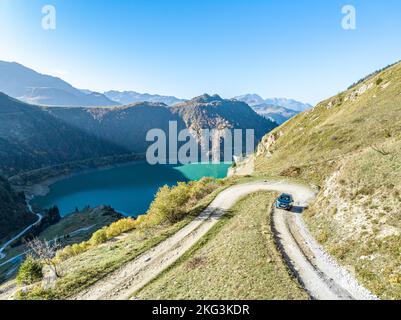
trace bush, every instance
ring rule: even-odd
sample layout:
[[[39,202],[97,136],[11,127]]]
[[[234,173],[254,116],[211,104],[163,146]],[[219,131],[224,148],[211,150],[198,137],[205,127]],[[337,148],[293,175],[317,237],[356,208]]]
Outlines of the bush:
[[[21,265],[18,272],[17,279],[17,283],[20,285],[30,285],[37,282],[42,280],[43,276],[43,274],[42,270],[43,266],[41,262],[37,260],[36,260],[30,256],[29,255]]]
[[[204,178],[199,181],[194,181],[187,183],[180,182],[177,186],[172,187],[166,186],[160,188],[145,217],[147,223],[156,224],[165,222],[170,223],[175,223],[183,219],[189,213],[191,208],[202,199],[211,193],[221,185],[221,184],[214,179],[210,178]]]
[[[71,246],[69,246],[71,245],[67,246],[57,252],[56,257],[57,260],[62,261],[66,260],[71,257],[73,256],[73,254]]]
[[[136,223],[135,219],[130,218],[126,218],[117,221],[113,223],[105,229],[106,231],[106,235],[107,239],[111,239],[112,238],[120,235],[128,231],[132,230],[136,227]]]
[[[103,228],[95,232],[92,236],[90,240],[90,243],[93,245],[98,245],[103,243],[107,241],[108,239],[106,231],[106,228]]]
[[[155,223],[166,222],[173,223],[177,222],[182,219],[186,212],[185,207],[190,198],[190,189],[188,184],[183,183],[179,183],[176,187],[165,186],[159,189],[155,199],[152,203],[148,212],[148,215],[153,218]]]
[[[55,294],[50,290],[43,289],[41,286],[35,286],[35,287],[28,291],[20,290],[16,293],[16,297],[15,295],[16,300],[51,300],[55,299]]]

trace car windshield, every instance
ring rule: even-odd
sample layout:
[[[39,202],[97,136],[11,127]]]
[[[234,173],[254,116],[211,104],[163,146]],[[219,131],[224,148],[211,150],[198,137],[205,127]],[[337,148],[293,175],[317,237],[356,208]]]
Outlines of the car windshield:
[[[287,195],[282,195],[280,198],[280,200],[287,201],[291,201],[291,196]]]

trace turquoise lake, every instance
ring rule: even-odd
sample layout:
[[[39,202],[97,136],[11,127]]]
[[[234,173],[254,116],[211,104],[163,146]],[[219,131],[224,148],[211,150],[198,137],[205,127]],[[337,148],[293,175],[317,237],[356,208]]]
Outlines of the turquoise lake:
[[[222,163],[220,164],[197,164],[179,165],[175,166],[171,165],[160,165],[152,166],[146,163],[136,163],[108,169],[95,170],[77,175],[71,177],[57,182],[50,187],[50,193],[42,197],[37,197],[31,201],[44,209],[57,204],[62,216],[74,212],[76,208],[81,209],[87,206],[94,207],[101,205],[109,205],[119,212],[129,216],[137,216],[146,212],[156,193],[159,188],[164,185],[172,186],[179,182],[185,182],[193,180],[198,180],[205,177],[223,178],[227,176],[227,172],[231,164]]]

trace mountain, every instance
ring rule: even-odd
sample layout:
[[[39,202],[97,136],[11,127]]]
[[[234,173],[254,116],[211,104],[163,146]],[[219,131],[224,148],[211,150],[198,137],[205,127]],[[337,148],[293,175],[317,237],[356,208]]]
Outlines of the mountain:
[[[265,103],[265,100],[260,96],[256,94],[247,94],[245,95],[234,97],[234,99],[247,103],[250,106],[261,105]]]
[[[18,173],[22,170],[31,170],[43,167],[67,162],[125,153],[127,152],[125,149],[100,139],[89,133],[87,133],[56,118],[43,108],[27,104],[9,97],[4,94],[0,93],[0,174],[9,176]]]
[[[11,187],[7,180],[1,177],[0,178],[0,243],[2,243],[4,239],[6,239],[14,234],[19,230],[22,231],[26,227],[36,221],[37,217],[28,211],[25,201],[25,196],[21,193],[16,193]]]
[[[301,112],[311,108],[312,106],[292,99],[280,98],[276,98],[264,99],[260,96],[256,94],[248,94],[240,96],[233,98],[236,100],[241,101],[246,103],[250,106],[259,114],[267,118],[275,121],[279,124],[283,123],[297,114]]]
[[[256,174],[292,177],[318,186],[319,192],[316,202],[306,211],[304,218],[315,237],[339,262],[357,276],[360,282],[382,299],[401,299],[400,273],[401,215],[400,217],[401,190],[401,62],[383,70],[372,74],[347,90],[320,103],[315,107],[296,116],[264,137],[259,145],[255,165]]]
[[[149,130],[156,128],[161,129],[168,134],[169,121],[177,121],[180,129],[185,128],[185,125],[180,118],[173,114],[165,104],[157,103],[143,102],[122,107],[102,108],[65,108],[55,107],[46,109],[53,116],[70,125],[80,129],[88,134],[92,134],[101,139],[136,153],[145,153],[148,147],[152,143],[146,142],[146,135]]]
[[[198,139],[199,128],[219,129],[223,128],[238,129],[254,129],[258,140],[276,124],[259,116],[248,106],[244,103],[222,99],[218,96],[204,95],[178,105],[171,107],[161,103],[142,102],[122,107],[104,108],[70,108],[50,107],[46,109],[51,115],[83,131],[93,134],[99,138],[129,150],[136,153],[145,153],[151,142],[146,142],[146,135],[148,131],[155,128],[163,130],[168,138],[170,121],[177,121],[179,130],[189,128]]]
[[[123,105],[127,105],[135,103],[144,102],[163,103],[170,106],[179,103],[184,102],[185,100],[177,98],[173,96],[166,96],[147,94],[148,93],[143,94],[132,91],[126,91],[122,92],[118,91],[108,91],[103,94],[110,99],[119,103]]]
[[[273,98],[265,99],[260,96],[256,94],[248,94],[240,96],[234,97],[235,100],[241,101],[246,103],[251,107],[259,105],[266,105],[279,107],[283,107],[294,111],[301,112],[311,108],[312,106],[309,104],[303,103],[292,99],[282,98]]]
[[[226,128],[233,129],[254,129],[257,140],[277,125],[257,115],[249,106],[244,103],[232,100],[224,100],[217,96],[211,96],[205,95],[173,107],[160,103],[151,103],[147,102],[121,107],[96,107],[88,108],[78,107],[74,108],[64,107],[41,107],[30,105],[0,93],[0,174],[10,176],[25,171],[76,161],[130,153],[145,153],[151,142],[146,142],[146,135],[150,129],[161,129],[168,134],[170,121],[177,121],[179,130],[189,127],[197,135],[199,128],[220,129]]]
[[[267,119],[270,119],[280,125],[282,124],[299,113],[299,112],[282,107],[278,106],[270,105],[264,103],[264,104],[252,106],[252,108],[255,112],[264,117]]]
[[[212,141],[216,141],[221,140],[224,129],[254,129],[255,135],[255,142],[259,141],[265,133],[270,131],[277,126],[277,124],[260,116],[245,103],[234,100],[226,100],[217,95],[212,96],[205,94],[188,101],[171,107],[172,112],[178,114],[183,120],[187,127],[200,143],[201,129],[217,129],[214,136],[212,137]],[[243,137],[245,140],[245,133]]]
[[[89,94],[75,88],[66,82],[56,77],[41,74],[20,64],[0,61],[0,91],[19,100],[33,104],[42,105],[67,106],[109,106],[118,105],[118,103],[109,99],[102,94],[94,92],[89,93]]]
[[[289,109],[300,112],[304,111],[308,109],[312,108],[312,105],[300,102],[292,99],[282,98],[272,98],[268,99],[265,99],[265,103],[271,105],[283,107]]]

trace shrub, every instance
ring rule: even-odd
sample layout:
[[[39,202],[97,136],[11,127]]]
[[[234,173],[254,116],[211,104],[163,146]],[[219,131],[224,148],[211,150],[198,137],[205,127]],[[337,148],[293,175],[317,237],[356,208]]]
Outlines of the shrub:
[[[90,240],[90,243],[93,245],[98,245],[103,243],[107,241],[108,239],[106,229],[107,228],[103,228],[95,232],[92,236]],[[73,246],[75,246],[74,244]]]
[[[73,256],[73,254],[71,246],[70,245],[63,248],[63,249],[58,251],[56,255],[56,259],[60,261],[64,261]]]
[[[128,231],[132,230],[136,227],[136,223],[135,219],[130,218],[126,218],[117,221],[113,223],[105,229],[107,239],[111,239],[112,238],[120,235]]]
[[[322,243],[326,243],[329,238],[329,234],[327,230],[322,230],[317,236],[317,238],[316,238],[318,242],[324,244]]]
[[[36,286],[30,290],[27,291],[23,290],[19,290],[16,294],[15,298],[17,299],[15,300],[51,300],[55,299],[55,294],[50,290],[43,289],[41,286]]]
[[[17,283],[20,285],[30,285],[37,282],[42,280],[43,276],[43,274],[42,270],[43,266],[41,262],[37,260],[30,256],[29,255],[21,265],[18,272],[17,279]]]
[[[189,189],[189,185],[185,183],[180,183],[175,187],[165,186],[159,189],[155,199],[152,203],[148,212],[151,218],[153,218],[155,223],[168,221],[166,222],[174,223],[182,219],[186,212],[185,207],[186,204],[190,198]]]
[[[192,207],[220,186],[223,182],[219,182],[212,178],[204,178],[199,181],[194,181],[187,183],[180,182],[177,186],[172,187],[166,186],[160,188],[145,217],[146,223],[155,224],[166,222],[169,223],[175,223],[183,219],[190,211]]]

